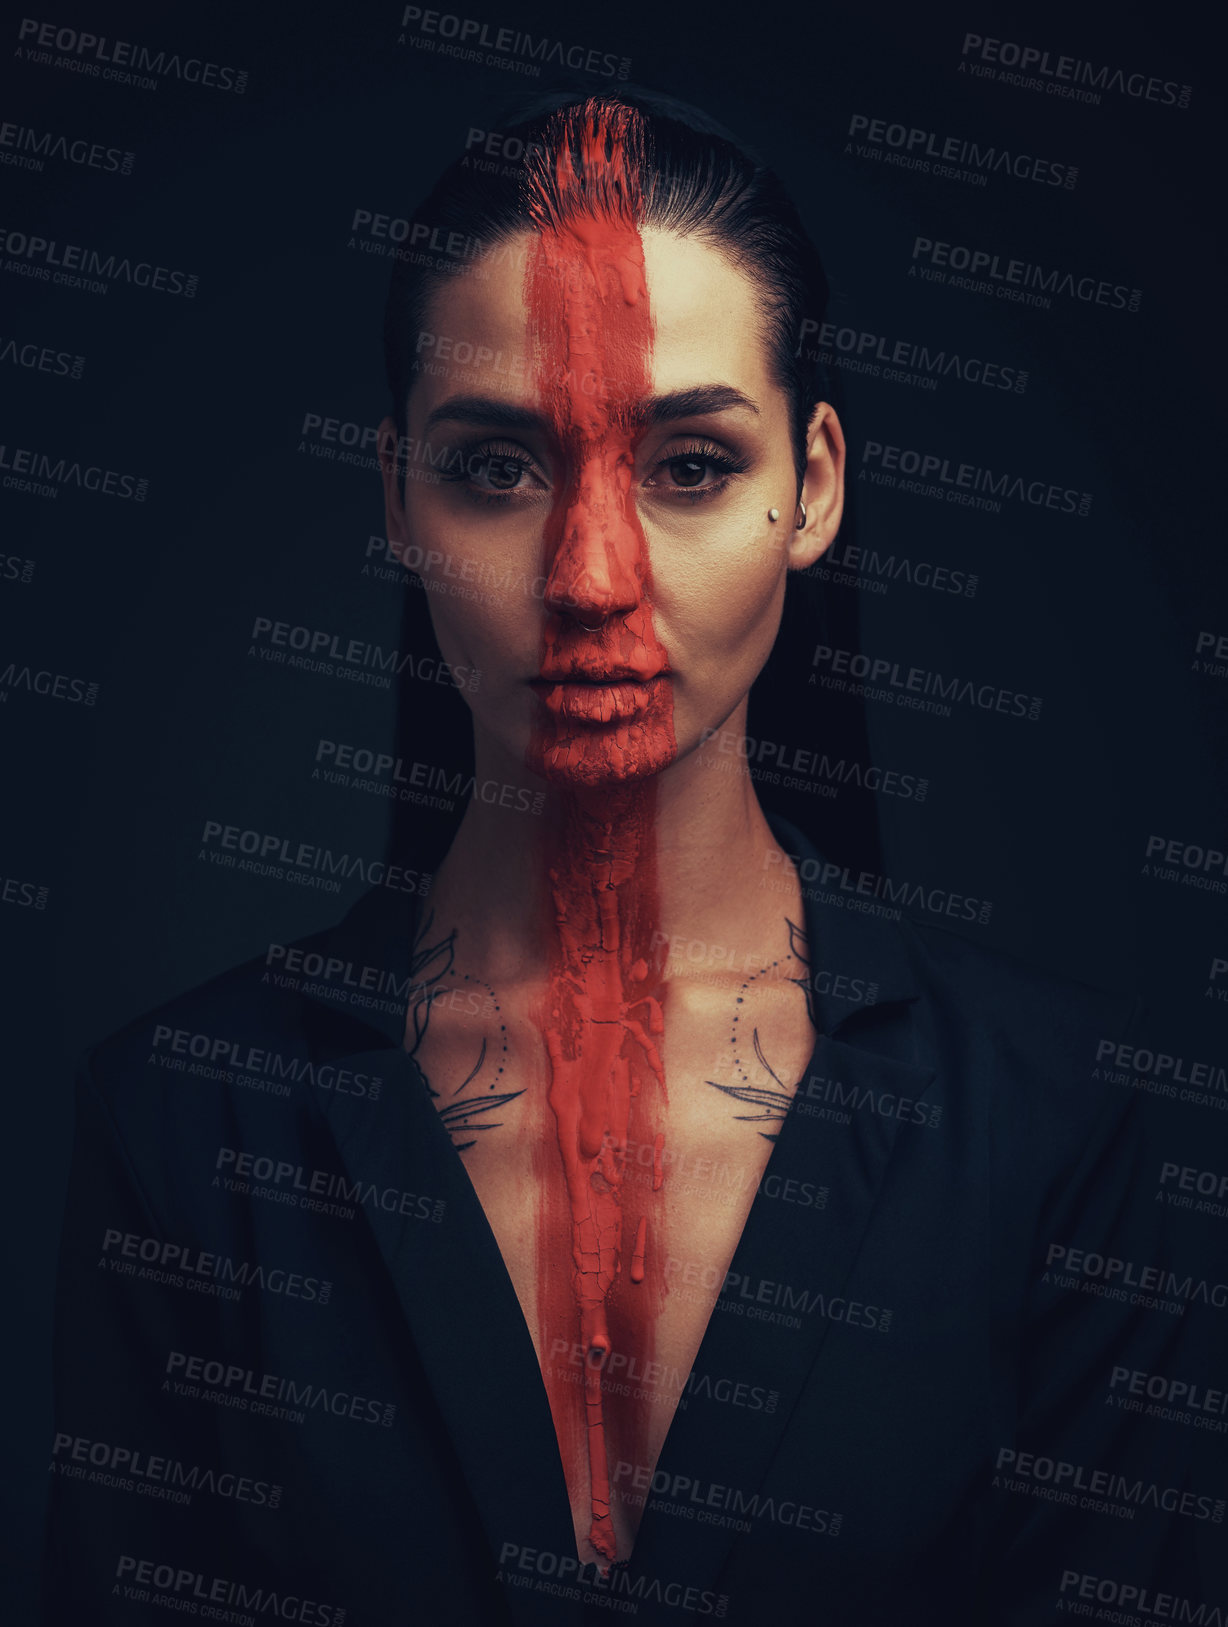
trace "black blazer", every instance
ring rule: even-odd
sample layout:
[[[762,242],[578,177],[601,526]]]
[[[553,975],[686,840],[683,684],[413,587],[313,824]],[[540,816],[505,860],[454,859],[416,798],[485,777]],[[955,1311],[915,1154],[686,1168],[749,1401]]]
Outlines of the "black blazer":
[[[1224,1620],[1180,1615],[1170,1599],[1219,1603],[1223,1459],[1215,1432],[1163,1419],[1136,1374],[1214,1383],[1202,1330],[1218,1326],[1214,1268],[1167,1235],[1135,1092],[1093,1076],[1099,1042],[1125,1035],[1127,1003],[1029,970],[933,926],[866,913],[851,890],[806,888],[818,1042],[762,1182],[660,1461],[632,1560],[605,1579],[578,1567],[563,1476],[532,1342],[484,1215],[402,1038],[412,926],[403,895],[369,893],[336,928],[251,962],[172,1002],[97,1047],[84,1064],[60,1270],[45,1622],[63,1624],[289,1620],[334,1627],[507,1623],[568,1627],[626,1616],[656,1624],[710,1617],[745,1624],[1032,1624],[1116,1610],[1100,1619]],[[796,830],[775,826],[810,878],[819,857]]]

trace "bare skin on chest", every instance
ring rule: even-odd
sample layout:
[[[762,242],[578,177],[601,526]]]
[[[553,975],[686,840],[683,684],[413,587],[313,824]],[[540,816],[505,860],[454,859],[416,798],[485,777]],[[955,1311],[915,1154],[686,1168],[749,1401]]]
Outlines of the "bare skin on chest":
[[[613,1525],[620,1560],[630,1555],[660,1455],[714,1309],[796,1082],[803,1074],[815,1041],[805,990],[805,938],[777,916],[763,961],[737,973],[665,969],[662,1050],[668,1098],[644,1130],[635,1111],[621,1158],[622,1244],[616,1279],[608,1297],[610,1349],[601,1364],[601,1392]],[[519,1300],[549,1394],[581,1559],[599,1559],[591,1544],[591,1466],[583,1422],[587,1355],[573,1305],[552,1291],[573,1243],[559,1196],[565,1184],[556,1123],[547,1101],[550,1067],[540,1023],[542,980],[487,982],[465,972],[460,934],[452,970],[431,985],[426,1027],[415,1054],[475,1189]]]

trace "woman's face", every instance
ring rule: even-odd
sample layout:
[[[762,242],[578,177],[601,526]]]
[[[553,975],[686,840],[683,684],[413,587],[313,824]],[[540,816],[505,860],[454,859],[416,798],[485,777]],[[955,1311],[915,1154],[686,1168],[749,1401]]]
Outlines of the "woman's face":
[[[409,396],[404,498],[387,455],[384,460],[389,540],[426,577],[434,629],[445,661],[480,671],[480,685],[465,691],[481,747],[498,749],[552,781],[602,784],[654,774],[685,757],[735,713],[769,654],[778,627],[787,569],[809,566],[836,535],[842,495],[843,441],[832,409],[816,408],[804,492],[808,523],[797,530],[797,489],[787,399],[772,379],[753,286],[718,250],[664,231],[623,234],[642,246],[646,309],[638,271],[601,265],[602,242],[572,241],[560,257],[537,233],[523,233],[482,266],[438,286],[418,353],[423,366]],[[608,252],[621,256],[626,245],[606,238]]]

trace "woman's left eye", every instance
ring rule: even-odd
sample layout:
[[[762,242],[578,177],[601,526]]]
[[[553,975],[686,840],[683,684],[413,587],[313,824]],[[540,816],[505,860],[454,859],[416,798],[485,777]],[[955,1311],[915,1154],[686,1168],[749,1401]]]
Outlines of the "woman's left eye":
[[[686,457],[671,459],[666,466],[674,485],[685,488],[693,488],[703,485],[705,472],[713,466],[709,459]]]
[[[659,460],[644,483],[666,495],[704,496],[723,490],[732,475],[742,472],[746,465],[717,446],[697,446],[676,453],[672,456]]]

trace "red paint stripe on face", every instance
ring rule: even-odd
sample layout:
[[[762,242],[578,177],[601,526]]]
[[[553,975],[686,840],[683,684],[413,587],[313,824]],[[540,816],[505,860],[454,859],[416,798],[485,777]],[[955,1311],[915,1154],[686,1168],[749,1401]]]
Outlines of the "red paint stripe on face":
[[[668,657],[653,624],[651,567],[635,500],[635,429],[629,408],[650,392],[652,331],[642,243],[634,221],[639,191],[626,156],[627,122],[607,114],[590,119],[582,142],[583,189],[565,142],[556,159],[548,217],[529,257],[524,290],[536,349],[536,382],[567,470],[551,508],[544,537],[547,617],[541,654],[539,692],[551,716],[537,715],[530,748],[530,767],[567,787],[623,783],[659,772],[676,756]],[[596,213],[582,206],[596,190],[610,206]]]
[[[634,404],[650,392],[652,334],[634,168],[627,156],[634,114],[608,107],[589,113],[580,139],[579,168],[563,140],[537,202],[540,231],[530,255],[524,290],[536,349],[538,390],[565,470],[544,535],[547,612],[528,763],[562,790],[563,815],[547,858],[551,921],[549,985],[538,1015],[550,1063],[549,1102],[557,1130],[562,1185],[554,1171],[555,1201],[544,1202],[537,1237],[542,1351],[578,1344],[584,1353],[582,1392],[551,1370],[545,1377],[565,1462],[577,1443],[581,1406],[591,1505],[590,1542],[607,1561],[617,1557],[607,1465],[612,1434],[624,1461],[643,1462],[646,1410],[619,1395],[607,1381],[631,1356],[651,1360],[654,1318],[664,1293],[656,1247],[644,1259],[649,1208],[659,1219],[661,1199],[643,1193],[632,1260],[625,1272],[624,1172],[628,1139],[660,1146],[666,1086],[659,1051],[663,1020],[657,950],[656,774],[676,756],[668,656],[652,622],[652,574],[635,498]]]

